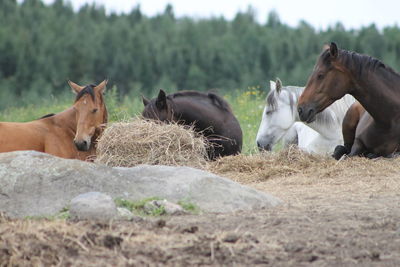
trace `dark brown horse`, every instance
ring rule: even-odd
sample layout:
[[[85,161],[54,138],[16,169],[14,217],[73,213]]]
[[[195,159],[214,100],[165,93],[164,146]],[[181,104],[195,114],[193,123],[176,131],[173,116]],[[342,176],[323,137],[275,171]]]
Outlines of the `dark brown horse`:
[[[367,111],[361,117],[356,129],[354,141],[349,156],[361,155],[384,156],[390,156],[399,148],[400,134],[400,75],[380,61],[369,56],[343,50],[339,50],[335,43],[331,43],[330,47],[322,53],[318,59],[313,72],[310,76],[305,89],[299,100],[298,111],[301,120],[309,122],[314,120],[316,113],[320,112],[335,101],[347,94],[353,95]]]
[[[89,157],[95,155],[95,146],[94,142],[101,132],[105,123],[107,122],[107,112],[103,96],[107,80],[97,85],[80,86],[70,81],[70,86],[77,95],[73,106],[57,114],[48,114],[39,119],[34,121],[21,123],[17,122],[0,122],[0,152],[7,152],[19,150],[33,150],[48,153],[59,157],[85,160]]]
[[[144,109],[142,113],[142,117],[167,122],[176,122],[187,125],[193,125],[195,130],[202,133],[213,145],[208,154],[211,160],[221,156],[234,155],[240,153],[242,146],[242,131],[238,121],[234,115],[228,103],[219,96],[213,93],[204,93],[193,91],[181,91],[167,96],[163,90],[160,90],[157,98],[150,100],[143,98]]]

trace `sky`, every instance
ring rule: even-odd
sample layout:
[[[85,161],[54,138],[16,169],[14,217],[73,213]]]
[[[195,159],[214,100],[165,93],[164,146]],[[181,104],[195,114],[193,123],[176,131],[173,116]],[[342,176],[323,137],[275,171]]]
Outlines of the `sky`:
[[[332,0],[328,1],[318,0],[199,0],[195,1],[185,0],[65,0],[71,2],[74,8],[77,9],[85,3],[94,3],[105,6],[107,12],[128,12],[135,6],[140,5],[142,12],[150,16],[163,12],[168,2],[173,6],[175,15],[179,17],[184,16],[189,16],[199,18],[205,18],[213,16],[223,16],[228,19],[232,19],[238,11],[245,11],[250,4],[256,12],[257,18],[260,23],[265,23],[268,13],[272,10],[277,11],[282,22],[293,26],[297,26],[300,20],[305,20],[317,29],[325,29],[329,26],[335,25],[339,21],[344,25],[346,29],[357,29],[363,26],[368,26],[373,22],[381,29],[386,26],[400,25],[400,1],[396,0]],[[55,0],[43,0],[47,3],[51,3]]]

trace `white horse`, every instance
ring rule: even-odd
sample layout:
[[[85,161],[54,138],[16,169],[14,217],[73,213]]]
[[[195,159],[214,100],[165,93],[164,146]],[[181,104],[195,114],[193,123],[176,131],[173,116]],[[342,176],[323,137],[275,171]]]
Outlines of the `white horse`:
[[[257,143],[261,149],[266,150],[272,150],[274,144],[282,140],[284,147],[293,144],[297,145],[300,149],[308,153],[322,154],[326,154],[326,151],[330,151],[332,146],[331,142],[322,137],[319,133],[314,130],[301,122],[294,122],[291,127],[284,132],[282,138],[277,138],[275,143],[269,142],[264,147],[260,147],[259,140]]]
[[[300,149],[310,153],[321,154],[327,154],[332,153],[338,144],[343,144],[342,129],[342,122],[346,112],[351,105],[355,100],[352,96],[347,95],[333,104],[317,115],[315,121],[305,124],[300,121],[297,110],[297,105],[298,99],[305,87],[287,86],[283,87],[281,82],[278,78],[276,82],[270,81],[271,89],[266,99],[266,105],[263,112],[262,119],[257,135],[256,141],[257,145],[260,149],[271,150],[276,143],[283,139],[285,145],[292,143],[297,143]]]

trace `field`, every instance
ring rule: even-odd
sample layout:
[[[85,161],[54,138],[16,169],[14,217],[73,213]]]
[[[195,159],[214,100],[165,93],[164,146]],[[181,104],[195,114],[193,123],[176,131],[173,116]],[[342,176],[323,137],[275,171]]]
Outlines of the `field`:
[[[61,220],[11,220],[0,217],[0,262],[11,265],[39,265],[80,266],[85,265],[108,266],[179,266],[186,265],[243,266],[400,266],[400,179],[400,159],[382,159],[373,161],[359,158],[338,162],[331,159],[309,156],[292,149],[265,155],[246,155],[225,158],[209,165],[207,169],[247,185],[272,194],[284,200],[285,204],[274,209],[228,214],[209,214],[166,217],[148,217],[130,222],[114,222],[110,224],[101,224],[93,222],[72,222]]]
[[[259,87],[252,87],[243,92],[235,90],[231,93],[224,95],[225,99],[231,104],[232,108],[240,123],[244,134],[244,153],[248,154],[256,152],[255,140],[263,109],[265,96],[259,89]],[[30,105],[22,107],[18,107],[10,108],[0,112],[0,121],[17,121],[22,122],[34,120],[41,117],[46,114],[51,113],[56,113],[66,109],[72,105],[75,96],[71,93],[63,97],[54,97],[42,102],[40,105]],[[117,97],[117,89],[113,88],[107,91],[106,98],[110,122],[121,121],[127,120],[140,114],[143,108],[140,94],[133,96],[126,96],[121,99]]]
[[[85,265],[108,266],[155,266],[159,265],[176,266],[188,265],[244,266],[400,266],[400,159],[383,159],[369,160],[361,158],[348,159],[337,162],[330,158],[306,155],[294,148],[266,154],[257,154],[254,142],[263,106],[263,97],[254,89],[250,89],[243,94],[236,93],[227,97],[240,121],[245,135],[244,155],[223,158],[206,166],[207,170],[241,183],[272,194],[285,202],[282,206],[269,210],[239,212],[232,214],[209,214],[166,217],[150,217],[122,223],[101,224],[92,222],[74,222],[59,220],[11,220],[0,216],[0,265],[40,265],[81,266]],[[2,115],[1,120],[29,120],[68,107],[70,103],[56,100],[49,106],[33,111],[32,107],[10,110]],[[140,112],[142,105],[140,99],[125,98],[120,105],[110,93],[108,106],[112,121],[126,119]]]

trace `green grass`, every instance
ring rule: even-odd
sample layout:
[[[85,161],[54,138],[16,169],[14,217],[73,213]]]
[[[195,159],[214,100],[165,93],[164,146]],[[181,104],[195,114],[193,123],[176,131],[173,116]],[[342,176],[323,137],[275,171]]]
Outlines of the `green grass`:
[[[251,87],[244,91],[237,90],[223,96],[230,104],[241,125],[243,133],[243,153],[247,154],[251,154],[257,151],[255,140],[261,118],[261,114],[264,107],[264,95],[259,92],[259,87]],[[71,92],[71,97],[53,97],[48,101],[40,105],[31,105],[23,107],[15,107],[9,108],[0,112],[0,121],[9,121],[22,122],[31,121],[50,113],[57,113],[66,109],[73,105],[74,96]],[[109,122],[121,121],[125,121],[140,114],[143,109],[142,99],[140,95],[126,96],[121,99],[118,98],[117,87],[108,90],[106,94],[106,101],[109,114]]]
[[[238,91],[233,94],[228,95],[224,95],[224,97],[230,104],[236,117],[237,117],[241,126],[243,133],[243,147],[242,152],[246,154],[253,154],[257,152],[257,148],[255,140],[261,119],[261,117],[264,107],[264,101],[265,97],[264,94],[260,93],[259,87],[249,87],[246,91],[242,92]]]
[[[70,216],[69,207],[67,206],[62,209],[57,213],[53,215],[43,216],[27,216],[23,218],[26,220],[48,220],[52,221],[57,220],[66,220],[70,218]]]
[[[114,202],[116,203],[117,207],[122,207],[127,209],[133,213],[133,214],[141,216],[160,216],[164,214],[165,212],[164,207],[161,207],[153,210],[149,213],[145,212],[144,208],[147,203],[154,200],[161,200],[161,198],[155,197],[150,197],[152,198],[147,198],[137,201],[133,201],[120,198],[115,199]]]
[[[163,206],[158,207],[151,210],[145,211],[145,207],[148,202],[155,200],[162,200],[162,198],[156,197],[152,197],[150,198],[146,198],[138,201],[134,201],[118,198],[114,200],[117,206],[118,207],[122,207],[127,209],[136,215],[141,216],[162,216],[166,214],[165,207]],[[181,200],[177,203],[186,211],[192,214],[199,214],[200,210],[198,206],[191,202],[186,200]]]
[[[178,201],[177,205],[178,204],[179,205],[186,211],[193,214],[199,214],[201,211],[199,207],[197,205],[190,201],[186,199],[185,199]]]

